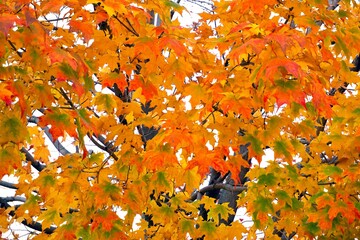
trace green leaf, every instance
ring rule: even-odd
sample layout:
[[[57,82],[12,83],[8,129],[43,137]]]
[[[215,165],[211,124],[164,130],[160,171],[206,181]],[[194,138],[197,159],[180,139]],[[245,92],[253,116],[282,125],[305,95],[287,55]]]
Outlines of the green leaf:
[[[299,176],[297,172],[297,170],[294,166],[288,165],[285,166],[285,167],[288,171],[288,175],[294,182],[298,180],[298,176]]]
[[[165,5],[169,7],[171,7],[177,10],[182,10],[183,8],[181,5],[171,0],[167,0],[166,2],[165,0]]]
[[[78,74],[70,65],[66,63],[62,63],[59,67],[59,68],[65,75],[71,79],[79,79]]]
[[[295,198],[292,198],[291,201],[292,201],[291,206],[293,210],[298,210],[304,207],[302,206],[304,205],[303,202],[302,202]]]
[[[170,185],[168,181],[167,180],[166,173],[161,171],[160,171],[156,173],[157,177],[156,181],[155,179],[155,184],[158,185],[163,186],[170,187]]]
[[[79,238],[86,240],[93,240],[97,239],[95,234],[92,234],[90,231],[90,229],[87,225],[86,227],[82,227],[77,231],[76,236]]]
[[[346,119],[344,117],[340,117],[334,116],[333,121],[333,123],[341,123]]]
[[[93,90],[94,88],[94,82],[92,78],[92,77],[87,75],[87,76],[84,77],[84,86],[86,91]]]
[[[320,230],[320,228],[319,228],[317,223],[311,222],[309,223],[304,223],[303,226],[305,227],[306,231],[310,233],[312,236],[316,236],[316,235]]]
[[[228,207],[224,205],[229,203],[224,203],[226,204],[218,204],[211,208],[210,209],[208,215],[208,217],[213,219],[217,219],[217,221],[220,221],[220,217],[225,219],[227,218],[229,214],[234,214],[234,212]]]
[[[352,112],[353,113],[351,114],[358,115],[360,116],[360,108],[357,108],[353,110]]]
[[[55,180],[53,176],[51,175],[46,175],[44,176],[43,176],[40,178],[43,186],[45,187],[50,186],[54,186],[55,182]]]
[[[305,108],[300,104],[295,102],[291,102],[291,109],[290,107],[292,115],[297,116],[299,115],[300,111],[301,110]]]
[[[60,214],[55,208],[51,208],[42,212],[38,219],[38,220],[42,221],[42,225],[43,229],[50,227],[51,225],[60,220]]]
[[[286,191],[282,190],[277,190],[275,193],[275,195],[278,199],[283,201],[287,203],[289,205],[293,204],[292,203],[292,201],[290,197]]]
[[[244,136],[245,140],[250,142],[251,144],[251,148],[256,152],[254,153],[260,154],[264,153],[263,152],[262,146],[261,148],[262,143],[259,139],[250,134],[248,134]]]
[[[355,202],[355,205],[356,209],[360,211],[360,202]]]
[[[288,148],[287,144],[283,141],[277,140],[279,141],[275,141],[274,146],[274,152],[279,154],[279,153],[284,155],[287,158],[291,158],[291,153],[287,150]]]
[[[283,119],[281,117],[277,116],[273,116],[269,119],[268,124],[268,128],[271,129],[279,129],[283,123]]]
[[[99,164],[103,161],[104,157],[104,154],[102,153],[94,153],[88,156],[88,160],[90,164],[96,163]],[[127,171],[127,168],[126,169]]]
[[[268,173],[270,174],[264,174],[259,176],[258,178],[259,180],[258,179],[258,184],[263,185],[269,186],[273,186],[277,183],[275,175],[272,173]]]
[[[272,203],[272,199],[270,198],[268,198],[260,196],[254,201],[255,208],[257,211],[266,212],[272,213],[274,211]]]
[[[296,82],[298,81],[290,80],[279,79],[274,81],[275,82],[275,86],[277,86],[283,90],[283,91],[294,90],[299,87],[297,86],[300,85]]]
[[[339,10],[338,13],[338,17],[340,18],[344,18],[348,16],[349,15],[347,11],[341,10]]]
[[[114,96],[109,94],[105,94],[99,93],[95,98],[95,105],[97,105],[97,110],[100,111],[104,111],[109,113],[113,113],[117,106],[117,105],[115,101]]]
[[[163,205],[162,207],[161,205],[159,212],[164,216],[168,217],[172,217],[174,214],[174,209],[170,207],[167,205]]]
[[[307,113],[313,116],[317,115],[317,113],[316,109],[313,104],[312,102],[307,102],[306,105]]]
[[[132,191],[128,191],[128,196],[131,201],[135,202],[139,201],[138,200],[136,193],[135,193]]]
[[[338,36],[336,36],[337,42],[340,46],[344,53],[347,58],[349,58],[350,54],[350,52],[347,46],[342,39]],[[341,62],[342,68],[346,71],[350,71],[348,66],[343,59]]]
[[[342,169],[336,166],[328,165],[325,167],[324,166],[323,173],[329,176],[336,174],[338,175],[342,173],[343,171]]]
[[[311,202],[309,203],[315,203],[316,199],[321,196],[325,194],[326,193],[322,191],[320,192],[319,192],[315,194],[312,196],[311,197],[309,201]]]
[[[110,194],[119,193],[120,191],[120,190],[116,185],[109,183],[111,182],[106,182],[103,187],[104,192],[108,194]]]
[[[5,116],[0,122],[1,122],[0,127],[0,144],[3,144],[7,142],[11,142],[18,143],[22,142],[28,138],[29,136],[26,126],[22,123],[20,119],[14,116]]]
[[[186,233],[192,233],[194,229],[194,222],[190,220],[182,218],[182,219],[179,220],[180,226],[180,228],[181,232]]]
[[[214,222],[203,221],[201,224],[201,225],[200,229],[205,233],[211,235],[216,232],[217,228]]]

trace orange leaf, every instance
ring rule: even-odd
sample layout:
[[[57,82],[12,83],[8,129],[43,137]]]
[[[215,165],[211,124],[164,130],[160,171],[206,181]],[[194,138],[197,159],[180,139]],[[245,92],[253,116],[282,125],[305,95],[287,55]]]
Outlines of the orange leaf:
[[[58,137],[62,136],[63,138],[65,135],[65,130],[70,136],[74,137],[78,137],[77,136],[76,128],[74,124],[71,120],[72,118],[67,114],[57,109],[50,109],[46,111],[44,116],[40,117],[39,124],[39,126],[44,127],[48,125],[50,125],[51,126],[49,132],[52,134],[54,141],[58,139]]]
[[[159,42],[159,47],[162,49],[166,49],[164,48],[168,47],[174,50],[177,55],[180,56],[185,55],[187,51],[186,47],[178,40],[168,37],[162,37]]]
[[[270,79],[269,80],[273,82],[275,77],[281,77],[285,79],[286,75],[290,74],[296,78],[300,78],[304,76],[305,75],[301,68],[298,64],[291,60],[284,58],[276,58],[267,62],[263,67],[265,74],[265,76]]]
[[[3,36],[7,37],[9,30],[14,27],[14,25],[18,24],[20,25],[25,24],[24,20],[20,19],[15,15],[6,13],[2,13],[0,16],[0,31],[5,35]]]
[[[157,88],[149,80],[145,80],[144,78],[137,75],[135,75],[134,78],[135,79],[130,82],[130,88],[129,88],[131,91],[136,90],[139,88],[143,89],[142,90],[142,94],[146,99],[147,101],[152,99],[153,96],[157,94]]]
[[[7,105],[11,105],[12,101],[13,92],[11,92],[6,84],[1,83],[0,86],[0,99],[4,101],[6,104]]]
[[[94,34],[93,27],[90,22],[84,22],[73,20],[72,20],[69,22],[70,30],[76,32],[80,34],[81,33],[84,38],[85,42],[89,42],[90,39],[92,39]]]
[[[104,74],[100,74],[99,77],[101,79],[103,87],[114,87],[112,86],[116,83],[118,87],[121,91],[124,91],[125,87],[129,86],[125,78],[124,74],[110,73],[102,73]]]

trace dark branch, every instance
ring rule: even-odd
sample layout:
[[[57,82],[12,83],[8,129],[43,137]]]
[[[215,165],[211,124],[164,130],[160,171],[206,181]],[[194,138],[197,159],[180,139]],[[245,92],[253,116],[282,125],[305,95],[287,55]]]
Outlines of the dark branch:
[[[19,57],[23,57],[22,56],[23,53],[18,51],[15,45],[9,40],[8,41],[8,42],[12,48],[17,54]]]
[[[118,17],[114,15],[113,17],[124,27],[130,32],[134,34],[135,36],[139,37],[139,34],[135,31],[134,31],[131,29],[121,21]]]
[[[49,130],[49,127],[45,127],[41,129],[43,129],[46,135],[53,144],[58,151],[61,155],[67,155],[71,153],[59,142],[61,141],[56,140],[54,141],[53,137]],[[38,124],[39,120],[38,117],[32,116],[28,118],[28,122]]]
[[[38,222],[32,221],[33,222],[28,222],[26,219],[21,222],[21,223],[28,227],[37,231],[44,232],[46,234],[50,234],[54,233],[54,232],[57,228],[53,226],[50,227],[43,230],[42,228],[42,224]]]
[[[206,186],[199,190],[192,193],[192,194],[190,197],[189,201],[193,201],[197,199],[198,194],[200,194],[202,195],[209,191],[217,189],[223,189],[228,191],[241,193],[243,191],[247,190],[247,187],[245,186],[234,186],[229,184],[217,183],[215,184],[214,184]]]
[[[41,172],[45,167],[45,165],[43,165],[38,161],[35,160],[34,157],[30,154],[28,150],[23,147],[20,151],[25,154],[26,160],[31,162],[31,166],[33,166],[37,171]]]
[[[11,183],[6,181],[0,180],[0,186],[1,186],[11,189],[15,189],[15,190],[18,188],[14,185],[16,184]]]

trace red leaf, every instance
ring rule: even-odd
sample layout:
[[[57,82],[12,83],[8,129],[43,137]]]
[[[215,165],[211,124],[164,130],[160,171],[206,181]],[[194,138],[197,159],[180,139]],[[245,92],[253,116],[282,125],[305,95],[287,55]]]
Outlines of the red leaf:
[[[8,106],[11,105],[12,101],[13,92],[9,90],[8,86],[5,84],[0,84],[0,99],[4,101]]]
[[[39,126],[44,127],[48,125],[52,125],[49,131],[52,135],[54,141],[58,139],[58,137],[62,136],[62,138],[65,134],[65,130],[70,136],[75,137],[77,137],[77,134],[75,126],[71,120],[72,119],[68,114],[61,112],[57,109],[53,110],[48,110],[46,111],[44,116],[40,117]]]
[[[295,77],[298,78],[302,77],[304,74],[301,68],[298,64],[291,60],[284,58],[276,58],[267,62],[263,68],[265,72],[265,76],[271,81],[273,82],[277,74],[280,74],[282,78],[286,77],[286,75],[290,74]]]
[[[247,22],[243,22],[234,27],[230,30],[230,33],[239,32],[237,31],[242,30],[248,28],[248,29],[252,27],[248,26],[251,24]]]
[[[17,24],[23,25],[25,23],[23,19],[19,19],[16,15],[9,14],[7,13],[3,13],[0,17],[0,31],[4,33],[4,36],[7,36],[10,29],[14,27]]]
[[[160,39],[159,46],[162,50],[163,49],[167,47],[172,48],[178,56],[184,55],[187,51],[186,47],[179,41],[175,39],[168,37],[163,37]]]
[[[124,74],[112,73],[110,73],[100,74],[99,78],[102,79],[102,83],[103,87],[111,87],[116,83],[119,89],[123,91],[128,85],[128,84],[125,78]]]
[[[82,33],[82,34],[84,38],[85,42],[87,42],[91,39],[93,38],[94,34],[93,30],[93,26],[88,22],[83,22],[72,20],[69,22],[70,30],[78,33]]]
[[[257,38],[253,38],[231,51],[229,57],[237,61],[239,61],[239,59],[238,59],[241,54],[244,54],[251,53],[251,50],[256,54],[258,55],[265,47],[265,40],[263,39]],[[241,58],[240,61],[241,63]]]
[[[74,57],[71,56],[70,53],[67,52],[57,47],[46,47],[45,53],[49,56],[51,63],[52,64],[57,63],[61,63],[65,62],[69,65],[70,65],[72,69],[76,70],[78,66],[77,62]]]
[[[147,99],[145,100],[150,100],[153,96],[157,94],[157,88],[149,81],[143,80],[145,79],[137,75],[133,77],[135,79],[130,82],[130,91],[135,90],[139,88],[142,88],[142,95]]]
[[[96,15],[96,23],[99,24],[102,22],[106,21],[109,17],[107,12],[103,10],[101,10],[97,12]]]

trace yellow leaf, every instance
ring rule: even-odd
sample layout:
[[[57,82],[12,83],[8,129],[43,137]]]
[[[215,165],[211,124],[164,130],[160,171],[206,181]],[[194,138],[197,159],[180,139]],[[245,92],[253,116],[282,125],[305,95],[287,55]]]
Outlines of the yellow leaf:
[[[0,135],[0,144],[3,144],[9,142],[19,143],[25,140],[28,136],[29,135],[27,129],[25,125],[18,117],[14,116],[11,114],[7,115],[6,115],[1,118],[0,119],[0,130],[1,128]]]
[[[127,114],[125,118],[128,124],[132,123],[134,120],[134,116],[132,111],[128,114]]]
[[[115,99],[114,99],[116,96],[109,94],[105,94],[99,93],[94,99],[94,103],[97,107],[97,110],[100,111],[104,111],[109,113],[113,113],[115,108],[117,107],[117,105]]]

